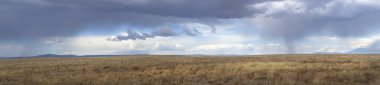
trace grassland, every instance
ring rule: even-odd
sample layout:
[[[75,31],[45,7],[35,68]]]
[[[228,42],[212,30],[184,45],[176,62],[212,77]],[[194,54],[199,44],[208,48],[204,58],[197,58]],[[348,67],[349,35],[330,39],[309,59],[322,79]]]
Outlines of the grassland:
[[[134,56],[118,57],[84,58],[32,58],[16,59],[0,60],[0,85],[121,85],[208,85],[380,85],[380,55],[273,55],[251,56],[225,56],[221,57],[211,56],[171,56]]]

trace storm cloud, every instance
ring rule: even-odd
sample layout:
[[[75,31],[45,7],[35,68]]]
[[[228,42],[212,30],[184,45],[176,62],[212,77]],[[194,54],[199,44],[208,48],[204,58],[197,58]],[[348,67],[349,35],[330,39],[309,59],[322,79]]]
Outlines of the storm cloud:
[[[0,48],[15,50],[20,50],[20,52],[12,55],[20,54],[24,55],[37,54],[30,48],[36,48],[40,49],[41,53],[47,53],[48,48],[56,48],[60,46],[56,44],[68,44],[73,45],[71,48],[79,47],[80,49],[73,51],[81,51],[85,48],[101,46],[110,47],[105,44],[126,43],[124,42],[109,42],[112,41],[143,42],[157,42],[161,40],[165,40],[175,42],[179,39],[190,40],[185,42],[172,44],[181,44],[176,47],[179,47],[188,47],[183,50],[187,50],[192,47],[203,44],[258,44],[264,45],[268,43],[282,43],[287,49],[288,53],[297,53],[297,49],[302,42],[309,37],[324,36],[342,38],[364,37],[380,33],[380,23],[380,2],[376,0],[0,0]],[[81,47],[81,45],[87,46],[92,40],[96,40],[91,46],[85,47]],[[64,50],[50,50],[56,53],[62,53]],[[0,54],[7,54],[9,51],[0,50]],[[115,46],[116,50],[122,50],[123,46]],[[226,39],[221,41],[213,42],[212,39]],[[76,39],[79,37],[94,37],[87,39]],[[60,49],[69,49],[69,47],[62,45]],[[281,52],[285,47],[279,45]],[[105,53],[113,53],[107,51],[116,51],[107,49]],[[165,46],[163,47],[172,48],[177,46]],[[247,39],[259,37],[264,39]],[[272,53],[276,51],[270,51],[262,53]],[[171,37],[169,38],[156,38],[158,37]],[[314,43],[306,42],[309,44],[316,44]],[[122,34],[113,34],[123,32]],[[67,42],[64,38],[68,38]],[[70,38],[75,39],[70,41]]]
[[[91,27],[96,27],[101,30],[113,30],[112,26],[125,25],[132,25],[148,27],[158,26],[169,23],[193,22],[198,21],[202,22],[203,19],[211,20],[235,18],[240,18],[250,16],[253,12],[248,6],[252,4],[260,2],[261,0],[204,0],[27,0],[29,1],[21,0],[0,0],[0,39],[13,39],[36,38],[45,37],[68,36],[72,36],[81,31],[87,29],[91,29]]]

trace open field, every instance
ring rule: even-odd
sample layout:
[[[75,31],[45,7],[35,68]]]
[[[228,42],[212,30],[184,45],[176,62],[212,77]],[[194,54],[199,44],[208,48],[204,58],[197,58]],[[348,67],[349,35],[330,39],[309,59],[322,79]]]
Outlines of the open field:
[[[273,55],[251,56],[241,56],[237,57],[229,56],[218,57],[186,56],[165,56],[137,56],[115,57],[85,58],[30,58],[18,59],[0,60],[0,85],[79,85],[117,85],[121,84],[126,85],[176,85],[180,84],[187,85],[380,85],[380,55]]]

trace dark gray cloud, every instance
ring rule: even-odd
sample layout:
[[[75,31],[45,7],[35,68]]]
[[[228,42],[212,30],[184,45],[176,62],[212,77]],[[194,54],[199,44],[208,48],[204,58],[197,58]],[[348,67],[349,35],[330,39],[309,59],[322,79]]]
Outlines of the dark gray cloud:
[[[194,28],[192,29],[183,29],[183,31],[186,35],[191,36],[197,36],[203,34],[196,29]]]
[[[72,6],[76,6],[85,9],[101,12],[108,12],[112,11],[119,12],[134,12],[139,13],[156,15],[163,16],[174,16],[178,17],[199,18],[209,17],[214,18],[231,18],[242,17],[250,15],[250,11],[246,7],[247,5],[260,0],[233,0],[235,1],[227,0],[206,0],[208,1],[202,0],[106,0],[108,1],[102,0],[45,0],[48,2],[55,4],[67,6],[67,5]]]
[[[204,19],[214,20],[218,19],[239,18],[248,16],[254,13],[247,6],[254,3],[260,2],[262,0],[182,0],[27,0],[29,1],[21,0],[0,0],[0,39],[16,39],[31,38],[63,36],[72,36],[88,27],[92,27],[103,28],[100,30],[112,30],[113,26],[121,25],[121,24],[141,26],[156,26],[168,23],[176,23],[196,21],[201,21]]]
[[[380,9],[379,2],[375,1],[351,0],[288,0],[282,1],[277,1],[261,3],[254,6],[257,10],[261,10],[261,13],[256,14],[254,20],[255,24],[259,27],[262,32],[263,37],[270,38],[283,39],[285,44],[288,48],[288,53],[294,53],[294,48],[297,41],[309,36],[323,35],[327,35],[343,37],[355,37],[368,35],[374,33],[378,33],[377,30],[380,25],[378,22],[380,22]]]
[[[157,30],[156,30],[151,33],[151,34],[155,36],[160,36],[165,37],[176,36],[180,34],[178,33],[173,30],[169,28],[162,28]]]

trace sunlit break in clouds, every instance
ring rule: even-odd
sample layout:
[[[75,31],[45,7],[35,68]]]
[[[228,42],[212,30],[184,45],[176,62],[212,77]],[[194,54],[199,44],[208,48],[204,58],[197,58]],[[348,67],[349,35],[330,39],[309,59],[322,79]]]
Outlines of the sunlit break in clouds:
[[[380,1],[374,0],[0,0],[0,57],[8,57],[31,56],[46,54],[77,55],[128,55],[141,54],[170,55],[192,55],[196,54],[213,55],[248,55],[271,54],[307,54],[322,53],[375,54],[380,53],[380,23]]]

